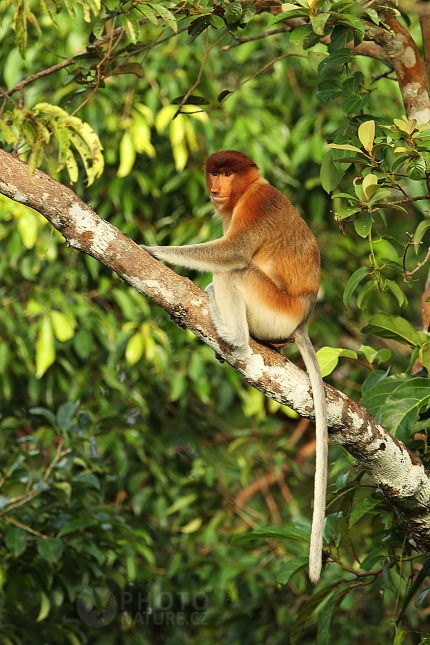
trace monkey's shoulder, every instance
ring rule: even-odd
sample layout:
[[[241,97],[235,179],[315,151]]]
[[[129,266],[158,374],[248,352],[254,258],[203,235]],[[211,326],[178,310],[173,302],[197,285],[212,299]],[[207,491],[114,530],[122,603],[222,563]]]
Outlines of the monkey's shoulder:
[[[270,217],[275,217],[288,222],[295,220],[299,222],[305,222],[293,205],[282,192],[270,184],[266,183],[261,189],[261,198],[260,209]]]

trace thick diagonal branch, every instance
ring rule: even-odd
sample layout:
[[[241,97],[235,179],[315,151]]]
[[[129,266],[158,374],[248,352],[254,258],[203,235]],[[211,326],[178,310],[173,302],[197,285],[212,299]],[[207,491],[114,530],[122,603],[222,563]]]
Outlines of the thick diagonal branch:
[[[294,409],[303,416],[313,419],[313,401],[307,375],[281,355],[251,340],[249,357],[245,361],[239,359],[217,336],[208,313],[206,294],[189,280],[176,274],[153,258],[123,233],[101,218],[68,188],[38,170],[29,178],[27,165],[0,149],[0,193],[41,213],[65,238],[70,246],[93,257],[109,267],[128,283],[168,312],[176,323],[187,328],[212,348],[238,371],[249,383],[267,396]],[[326,385],[330,436],[333,441],[344,446],[377,484],[391,504],[406,518],[418,549],[430,551],[430,485],[429,476],[420,459],[379,425],[365,409],[333,387]]]

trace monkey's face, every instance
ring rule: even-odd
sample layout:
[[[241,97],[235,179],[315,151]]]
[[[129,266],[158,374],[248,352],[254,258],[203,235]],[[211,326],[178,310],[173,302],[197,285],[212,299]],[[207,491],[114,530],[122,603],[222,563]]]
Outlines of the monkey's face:
[[[211,202],[217,210],[221,210],[229,201],[232,194],[235,174],[229,171],[221,171],[219,172],[211,172],[207,174],[207,181]]]

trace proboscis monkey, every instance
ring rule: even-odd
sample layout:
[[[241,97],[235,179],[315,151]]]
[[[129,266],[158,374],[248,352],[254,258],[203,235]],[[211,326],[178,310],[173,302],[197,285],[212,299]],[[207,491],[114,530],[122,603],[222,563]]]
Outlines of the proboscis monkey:
[[[212,203],[223,224],[223,237],[206,243],[176,247],[160,246],[142,247],[158,259],[200,271],[213,273],[213,281],[206,289],[209,299],[209,312],[219,336],[244,358],[249,352],[249,336],[278,347],[293,337],[308,371],[312,388],[316,421],[316,468],[314,490],[314,506],[310,547],[309,576],[314,585],[319,582],[322,564],[322,547],[327,479],[327,421],[324,388],[315,352],[307,333],[306,322],[315,302],[320,283],[320,257],[315,238],[304,221],[284,195],[262,178],[256,164],[243,153],[228,150],[212,154],[205,162],[206,182]]]

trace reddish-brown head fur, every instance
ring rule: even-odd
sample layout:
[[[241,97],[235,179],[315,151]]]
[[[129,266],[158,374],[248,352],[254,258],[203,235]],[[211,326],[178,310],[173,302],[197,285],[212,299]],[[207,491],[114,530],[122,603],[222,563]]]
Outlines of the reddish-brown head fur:
[[[239,198],[242,196],[248,186],[260,176],[259,170],[256,164],[246,155],[240,152],[231,150],[216,153],[210,156],[205,163],[205,174],[208,191],[216,208],[225,212],[231,212]],[[229,198],[225,203],[219,202],[219,196]]]

